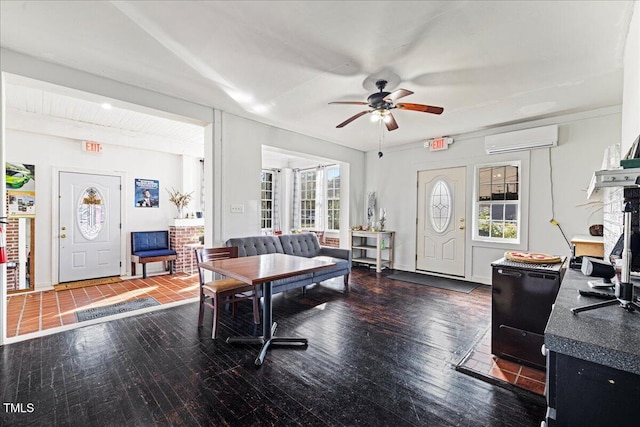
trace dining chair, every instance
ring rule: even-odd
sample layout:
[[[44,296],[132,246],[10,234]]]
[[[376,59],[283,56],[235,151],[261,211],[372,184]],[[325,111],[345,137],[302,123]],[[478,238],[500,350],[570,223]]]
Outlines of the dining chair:
[[[259,307],[259,298],[256,293],[254,286],[242,282],[232,278],[220,278],[205,282],[204,268],[198,267],[200,286],[200,299],[199,308],[198,327],[202,327],[205,306],[211,307],[213,312],[212,329],[212,339],[216,339],[221,306],[226,303],[232,304],[232,314],[236,315],[236,302],[248,299],[253,299],[253,320],[255,324],[260,324]],[[238,257],[238,247],[221,247],[219,248],[201,248],[195,249],[198,264],[204,262]]]

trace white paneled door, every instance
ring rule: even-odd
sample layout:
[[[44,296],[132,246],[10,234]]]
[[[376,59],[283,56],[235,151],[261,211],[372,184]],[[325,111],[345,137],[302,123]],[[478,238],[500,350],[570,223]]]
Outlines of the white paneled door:
[[[59,227],[58,231],[59,243],[59,283],[105,277],[120,275],[121,247],[121,236],[120,232],[121,214],[121,180],[119,176],[100,175],[65,172],[59,172]]]
[[[466,236],[465,193],[466,167],[424,171],[418,171],[418,196],[416,266],[417,270],[457,276],[464,276],[464,261]]]

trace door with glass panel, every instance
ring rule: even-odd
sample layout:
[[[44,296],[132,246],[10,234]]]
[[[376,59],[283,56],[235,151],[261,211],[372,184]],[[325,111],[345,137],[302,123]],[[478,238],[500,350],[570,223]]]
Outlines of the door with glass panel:
[[[59,225],[58,229],[59,251],[59,283],[105,277],[120,275],[121,247],[120,219],[121,213],[121,180],[119,176],[100,175],[65,172],[59,172]]]
[[[416,270],[459,276],[464,276],[464,261],[466,236],[465,197],[466,167],[453,168],[418,172],[418,193]]]

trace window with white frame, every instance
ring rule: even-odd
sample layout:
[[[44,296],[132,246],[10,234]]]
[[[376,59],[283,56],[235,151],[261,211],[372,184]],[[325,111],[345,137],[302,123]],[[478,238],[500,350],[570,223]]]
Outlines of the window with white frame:
[[[521,201],[520,162],[491,165],[476,166],[476,185],[474,205],[474,240],[514,243],[520,243],[520,207]]]
[[[332,166],[326,168],[326,173],[327,193],[326,197],[327,203],[326,202],[327,210],[327,230],[339,230],[340,226],[340,169],[338,165]]]
[[[274,203],[273,182],[274,172],[263,170],[261,173],[261,230],[272,230],[273,226],[273,207]]]
[[[300,171],[300,226],[305,229],[311,229],[315,228],[316,220],[315,221],[316,211],[316,169],[308,169]]]

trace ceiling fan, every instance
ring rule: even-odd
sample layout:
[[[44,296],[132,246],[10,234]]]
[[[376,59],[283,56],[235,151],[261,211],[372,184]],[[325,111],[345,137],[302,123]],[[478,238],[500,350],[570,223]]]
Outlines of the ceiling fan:
[[[338,128],[342,128],[356,119],[368,113],[372,113],[378,115],[381,120],[383,120],[388,130],[391,131],[398,128],[397,122],[390,111],[394,109],[409,110],[435,114],[440,114],[445,110],[441,107],[431,106],[427,105],[410,103],[394,103],[401,98],[413,94],[413,92],[405,89],[398,89],[392,92],[385,92],[384,90],[388,82],[385,80],[377,80],[375,84],[379,91],[370,95],[367,99],[367,102],[357,101],[339,101],[331,102],[328,104],[368,105],[370,109],[361,112],[353,116],[336,126]]]

